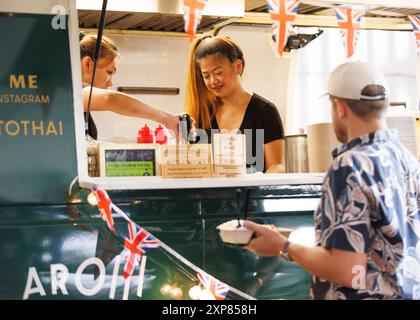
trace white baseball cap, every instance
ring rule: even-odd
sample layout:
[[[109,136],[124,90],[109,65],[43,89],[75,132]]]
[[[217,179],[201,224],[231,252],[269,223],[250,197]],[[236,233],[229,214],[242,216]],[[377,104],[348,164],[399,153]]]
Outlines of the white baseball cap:
[[[367,100],[371,101],[388,99],[389,87],[383,74],[380,69],[363,62],[358,61],[356,62],[348,62],[340,65],[334,69],[329,78],[327,88],[327,92],[326,94],[341,98],[357,100]],[[373,96],[362,95],[363,89],[369,85],[379,85],[385,88],[385,94]]]

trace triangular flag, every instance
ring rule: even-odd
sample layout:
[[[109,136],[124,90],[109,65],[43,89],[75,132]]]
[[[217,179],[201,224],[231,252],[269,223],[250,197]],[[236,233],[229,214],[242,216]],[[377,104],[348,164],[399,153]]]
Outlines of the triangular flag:
[[[420,16],[408,16],[413,26],[413,30],[415,37],[416,40],[417,54],[420,55]]]
[[[361,19],[364,14],[364,9],[359,9],[353,8],[347,7],[349,8],[336,8],[336,16],[340,30],[343,40],[346,52],[348,59],[354,55],[357,42]]]
[[[94,190],[92,191],[95,196],[97,200],[97,205],[101,215],[101,217],[107,224],[109,228],[112,232],[115,232],[115,228],[113,219],[112,214],[112,202],[109,196],[105,190],[99,189],[98,190]]]
[[[197,272],[197,276],[202,285],[212,294],[215,300],[223,300],[227,297],[226,296],[229,291],[229,286],[218,280],[205,272],[201,270]]]
[[[183,0],[184,12],[184,21],[185,23],[184,28],[185,32],[189,35],[191,41],[193,39],[196,33],[199,24],[200,24],[202,16],[202,12],[208,0]]]
[[[278,53],[282,56],[283,52],[289,36],[290,32],[292,28],[292,23],[295,20],[300,2],[299,0],[267,0],[268,5],[268,9],[271,17],[272,23],[272,28],[276,43]]]
[[[128,224],[129,238],[125,240],[124,247],[127,258],[126,263],[124,269],[124,278],[126,279],[131,276],[135,268],[139,263],[141,256],[145,253],[160,246],[160,241],[155,238],[148,232],[134,223],[130,221]]]

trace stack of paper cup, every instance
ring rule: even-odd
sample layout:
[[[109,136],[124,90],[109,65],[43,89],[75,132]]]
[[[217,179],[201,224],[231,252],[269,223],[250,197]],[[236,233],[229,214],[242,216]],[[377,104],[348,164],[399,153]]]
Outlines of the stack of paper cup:
[[[308,149],[309,171],[312,172],[326,172],[330,166],[332,161],[332,150],[336,148],[340,145],[335,136],[331,123],[319,123],[319,124],[308,125]]]

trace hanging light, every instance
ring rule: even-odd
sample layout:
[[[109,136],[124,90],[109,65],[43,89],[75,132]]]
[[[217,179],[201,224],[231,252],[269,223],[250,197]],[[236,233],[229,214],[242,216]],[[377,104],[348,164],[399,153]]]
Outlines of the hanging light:
[[[174,285],[174,287],[173,285],[170,291],[170,295],[173,299],[180,300],[182,299],[183,294],[182,289],[179,288]]]
[[[196,285],[197,286],[193,286],[189,291],[189,295],[192,300],[198,300],[200,299],[201,291],[202,291],[200,286]]]
[[[172,287],[168,284],[164,284],[160,289],[160,293],[165,296],[170,294]]]
[[[87,200],[90,205],[94,206],[98,204],[97,198],[94,192],[90,192],[88,196],[87,195]]]

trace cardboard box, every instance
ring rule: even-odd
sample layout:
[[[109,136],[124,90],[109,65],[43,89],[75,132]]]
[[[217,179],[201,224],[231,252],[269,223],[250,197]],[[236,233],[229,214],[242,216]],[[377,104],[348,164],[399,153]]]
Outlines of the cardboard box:
[[[217,177],[242,177],[246,175],[246,138],[244,134],[230,134],[222,133],[213,135],[214,159],[214,175]]]
[[[162,177],[167,178],[207,178],[213,176],[213,165],[212,148],[210,144],[185,144],[183,145],[176,145],[162,146],[160,155],[161,163],[161,169]]]

